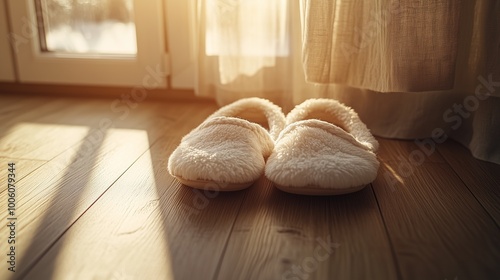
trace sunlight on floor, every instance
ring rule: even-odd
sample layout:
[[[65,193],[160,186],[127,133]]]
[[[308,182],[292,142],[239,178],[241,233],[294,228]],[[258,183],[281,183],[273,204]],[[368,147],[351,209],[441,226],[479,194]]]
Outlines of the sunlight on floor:
[[[383,177],[387,180],[390,185],[397,182],[398,183],[402,185],[404,185],[404,179],[386,162],[381,161],[381,163],[385,168],[386,169],[385,173]]]
[[[54,124],[50,124],[28,123],[22,122],[13,126],[7,131],[3,133],[4,137],[0,133],[0,156],[14,158],[27,158],[37,160],[50,160],[63,149],[68,148],[87,135],[90,128],[85,126],[78,126]]]
[[[90,278],[109,279],[140,279],[141,275],[137,268],[147,271],[154,267],[155,272],[161,270],[157,277],[164,279],[173,279],[171,260],[163,224],[158,222],[163,217],[158,206],[159,200],[156,190],[155,176],[150,152],[146,152],[133,166],[134,174],[119,179],[78,222],[73,225],[64,236],[60,250],[55,262],[55,279],[67,279],[84,275]],[[143,139],[144,147],[150,144],[146,131],[123,129],[111,129],[112,133],[117,134],[116,137],[124,137],[137,143],[137,138]],[[125,260],[129,259],[138,266],[132,267],[123,266],[117,259]],[[91,176],[105,176],[96,170]],[[109,144],[107,139],[103,142],[103,147]],[[155,256],[153,260],[147,256]],[[131,263],[129,260],[122,263]],[[85,271],[92,272],[87,275]]]
[[[50,279],[140,279],[142,271],[134,267],[128,267],[118,260],[130,259],[144,270],[154,267],[157,272],[160,266],[162,279],[172,279],[173,275],[166,235],[160,210],[153,165],[148,150],[151,143],[146,130],[113,128],[105,129],[82,126],[30,123],[19,123],[0,135],[0,153],[13,158],[17,150],[22,157],[22,151],[41,151],[32,155],[51,159],[37,169],[28,177],[22,180],[17,195],[23,199],[16,214],[23,217],[23,226],[18,234],[23,237],[23,242],[16,252],[19,256],[25,256],[27,261],[33,252],[39,252],[49,245],[46,241],[55,238],[69,225],[72,225],[49,250],[41,265]],[[122,180],[113,181],[140,156],[135,173]],[[7,236],[7,227],[1,227],[0,235]],[[1,213],[0,218],[6,219],[7,211]],[[148,258],[148,252],[153,252],[154,259]],[[4,192],[1,197],[5,201]]]

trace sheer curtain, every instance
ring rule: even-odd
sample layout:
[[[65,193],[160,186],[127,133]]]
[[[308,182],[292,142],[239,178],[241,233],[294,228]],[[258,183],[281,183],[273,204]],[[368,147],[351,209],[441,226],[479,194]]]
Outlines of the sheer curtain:
[[[390,0],[369,1],[355,0],[198,0],[197,34],[198,66],[197,94],[215,98],[221,106],[242,97],[257,96],[268,98],[284,107],[285,112],[306,99],[319,97],[334,98],[354,108],[375,135],[392,138],[411,139],[437,136],[453,138],[469,148],[475,157],[500,164],[500,1],[479,0],[461,1],[452,0],[430,1]]]
[[[197,94],[215,98],[219,104],[226,104],[241,98],[251,96],[265,97],[277,103],[281,103],[283,96],[291,88],[288,83],[291,52],[290,39],[290,9],[288,0],[254,0],[250,1],[228,0],[199,0],[197,7],[197,44]]]

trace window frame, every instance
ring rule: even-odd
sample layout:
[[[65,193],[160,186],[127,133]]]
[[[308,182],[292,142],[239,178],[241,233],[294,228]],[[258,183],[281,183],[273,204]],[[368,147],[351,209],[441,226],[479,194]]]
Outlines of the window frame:
[[[164,31],[163,4],[161,0],[150,0],[146,1],[134,0],[134,11],[137,39],[137,56],[117,55],[70,54],[53,52],[41,52],[34,0],[7,0],[11,23],[12,32],[9,36],[9,40],[12,45],[17,63],[20,83],[46,83],[115,86],[141,86],[149,88],[167,88],[166,77],[169,73],[168,56],[166,52]]]
[[[168,48],[171,54],[171,69],[170,84],[173,89],[194,89],[196,77],[196,51],[194,46],[196,41],[195,33],[196,15],[196,10],[197,0],[165,0],[166,29],[168,36]]]
[[[0,5],[0,66],[0,81],[11,82],[15,82],[15,76],[14,61],[13,61],[9,42],[8,25],[8,19],[3,1]]]

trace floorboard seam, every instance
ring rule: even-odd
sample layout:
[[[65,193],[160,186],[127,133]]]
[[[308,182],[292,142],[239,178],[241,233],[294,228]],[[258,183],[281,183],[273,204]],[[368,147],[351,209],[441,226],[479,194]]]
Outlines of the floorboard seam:
[[[246,191],[239,207],[235,216],[235,218],[232,225],[231,226],[228,236],[221,253],[220,259],[218,263],[212,279],[214,280],[218,279],[223,260],[229,243],[231,237],[237,220],[238,220],[239,214],[246,200],[248,191]]]
[[[394,263],[396,268],[397,278],[399,279],[403,279],[400,265],[397,256],[396,251],[389,232],[387,225],[380,207],[380,204],[375,191],[374,192],[373,184],[370,184],[370,188],[377,204],[377,208],[384,227],[385,232],[388,240],[392,256],[393,256]]]
[[[478,203],[481,207],[487,214],[488,216],[493,222],[497,227],[499,229],[500,229],[500,225],[491,214],[483,204],[478,198],[467,184],[462,178],[457,171],[450,163],[450,162],[446,156],[442,153],[440,148],[438,146],[437,150],[445,160],[447,165],[450,167],[453,172],[457,177],[463,184],[472,196]]]
[[[39,257],[36,258],[32,263],[27,266],[26,270],[24,270],[19,279],[24,279],[29,273],[36,265],[50,250],[65,234],[75,223],[79,221],[82,216],[107,192],[142,156],[151,149],[151,148],[161,137],[159,138],[149,145],[147,149],[142,153],[113,181],[91,204],[70,224],[67,227],[57,238],[55,238],[45,250],[43,250]]]

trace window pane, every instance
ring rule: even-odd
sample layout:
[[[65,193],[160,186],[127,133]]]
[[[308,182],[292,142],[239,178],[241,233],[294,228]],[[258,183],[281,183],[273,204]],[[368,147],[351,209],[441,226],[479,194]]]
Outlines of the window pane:
[[[133,12],[133,0],[35,0],[39,17],[40,36],[42,51],[70,53],[109,54],[122,54],[133,55],[137,54],[136,33]]]

